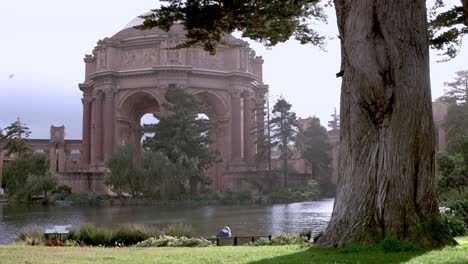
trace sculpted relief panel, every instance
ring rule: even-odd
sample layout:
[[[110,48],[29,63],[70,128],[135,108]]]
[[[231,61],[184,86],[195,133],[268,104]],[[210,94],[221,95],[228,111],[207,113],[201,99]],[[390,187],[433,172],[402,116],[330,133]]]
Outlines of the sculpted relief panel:
[[[146,48],[142,49],[122,50],[121,63],[121,68],[128,69],[133,68],[137,68],[156,66],[159,62],[159,48]]]
[[[221,70],[225,68],[225,56],[223,51],[222,50],[218,50],[215,56],[211,55],[203,50],[199,48],[193,48],[189,50],[190,63],[201,68],[205,68],[217,70]]]

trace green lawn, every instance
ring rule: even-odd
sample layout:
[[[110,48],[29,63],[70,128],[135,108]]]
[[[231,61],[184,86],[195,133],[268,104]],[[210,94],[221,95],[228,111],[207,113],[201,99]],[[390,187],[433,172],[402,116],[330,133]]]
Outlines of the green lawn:
[[[33,264],[40,263],[132,263],[195,263],[199,264],[210,263],[338,263],[435,263],[468,264],[468,237],[457,238],[460,246],[425,252],[387,253],[376,250],[345,250],[333,249],[301,248],[297,246],[271,246],[249,247],[245,246],[231,247],[189,248],[82,248],[75,247],[71,248],[60,247],[58,248],[44,247],[18,246],[0,246],[0,263],[5,264],[29,263]]]

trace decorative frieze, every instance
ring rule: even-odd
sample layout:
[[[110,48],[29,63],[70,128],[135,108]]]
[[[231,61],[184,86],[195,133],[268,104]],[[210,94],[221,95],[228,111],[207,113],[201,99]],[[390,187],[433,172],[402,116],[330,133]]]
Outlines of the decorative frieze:
[[[156,66],[159,62],[159,48],[146,48],[142,49],[122,50],[121,63],[121,68],[143,67],[147,67]]]

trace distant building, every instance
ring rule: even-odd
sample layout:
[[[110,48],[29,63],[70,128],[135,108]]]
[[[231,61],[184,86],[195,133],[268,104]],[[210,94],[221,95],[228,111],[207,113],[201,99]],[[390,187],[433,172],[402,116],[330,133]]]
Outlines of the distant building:
[[[441,102],[433,102],[432,105],[436,137],[436,144],[435,148],[436,152],[444,152],[447,148],[447,139],[446,130],[444,127],[444,121],[447,114],[448,104]],[[339,146],[340,130],[330,130],[328,133],[328,140],[332,147],[331,153],[332,161],[332,169],[330,179],[333,184],[337,184],[338,180],[338,164]],[[298,151],[294,151],[293,157],[289,160],[289,165],[295,172],[305,174],[311,173],[310,165],[303,159]],[[283,165],[279,159],[280,153],[276,147],[272,151],[272,164],[273,168],[278,169]],[[303,118],[299,118],[299,123],[304,131],[309,125],[313,117]]]

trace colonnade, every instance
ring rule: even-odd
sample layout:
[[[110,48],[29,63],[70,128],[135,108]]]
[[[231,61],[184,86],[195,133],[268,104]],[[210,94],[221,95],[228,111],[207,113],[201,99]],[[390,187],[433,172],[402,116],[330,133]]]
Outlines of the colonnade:
[[[115,94],[113,89],[100,89],[94,96],[89,92],[84,92],[83,103],[83,131],[81,159],[81,164],[84,166],[92,166],[103,165],[105,161],[109,158],[112,153],[114,145],[114,102]]]
[[[253,93],[247,91],[243,92],[236,91],[231,93],[231,162],[236,163],[244,162],[251,163],[255,161],[256,149],[256,144],[255,135],[258,136],[263,133],[257,130],[262,127],[261,122],[263,122],[263,111],[257,111],[253,106],[257,107],[255,98],[253,97]]]

